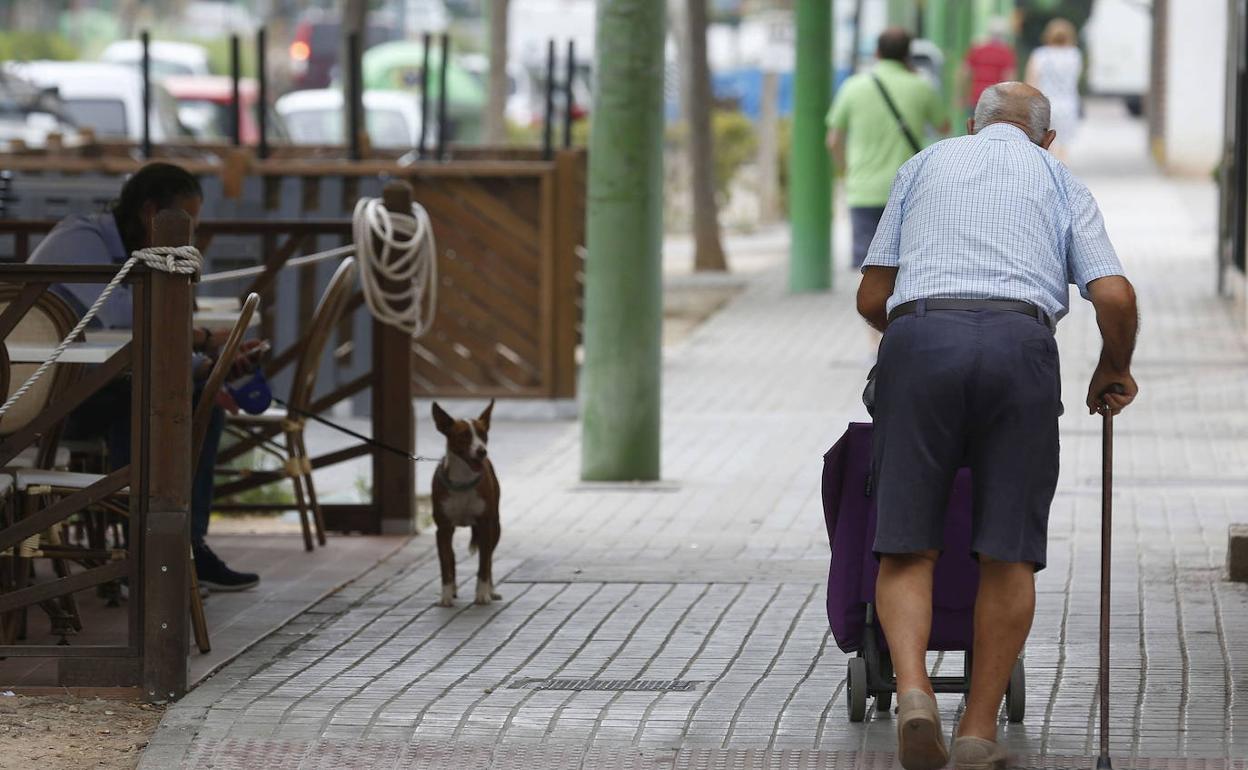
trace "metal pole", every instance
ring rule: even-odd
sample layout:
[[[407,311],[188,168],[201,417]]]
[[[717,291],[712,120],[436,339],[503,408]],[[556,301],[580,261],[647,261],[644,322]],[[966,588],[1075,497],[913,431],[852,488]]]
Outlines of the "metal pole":
[[[230,40],[231,103],[231,139],[235,148],[242,145],[242,108],[240,94],[241,62],[240,39],[238,35],[231,35]]]
[[[789,270],[789,287],[793,292],[820,291],[831,288],[832,236],[832,195],[830,166],[826,148],[824,119],[831,97],[831,76],[833,45],[831,4],[824,0],[797,0],[796,19],[796,67],[794,81],[794,113],[790,153],[789,198],[791,233],[791,248]]]
[[[267,35],[265,27],[260,27],[257,32],[256,44],[257,70],[257,116],[258,140],[257,157],[265,160],[269,155],[269,149],[267,131],[268,90],[267,75]]]
[[[449,63],[450,39],[449,34],[444,33],[441,38],[438,103],[438,133],[437,156],[440,161],[446,158],[445,154],[448,138],[448,125],[447,108],[448,100],[447,87]]]
[[[347,118],[349,158],[357,161],[362,159],[361,133],[363,129],[362,100],[360,32],[351,32],[347,39],[348,60],[346,70],[345,95],[347,102]]]
[[[429,120],[429,78],[430,48],[432,44],[432,37],[430,33],[426,32],[423,37],[422,65],[421,74],[421,122],[418,140],[418,157],[422,158],[426,157],[427,135],[427,127]]]
[[[575,42],[569,39],[567,47],[567,57],[564,90],[564,148],[570,148],[573,142],[572,137],[575,103],[574,88],[575,70]]]
[[[665,0],[598,0],[595,55],[596,82],[590,140],[585,297],[585,356],[583,373],[582,478],[586,480],[657,480],[660,476],[660,413],[662,290],[661,247],[664,110],[663,95]]]
[[[151,159],[152,153],[151,122],[150,118],[151,110],[151,94],[150,79],[151,69],[150,46],[150,32],[144,30],[141,34],[142,57],[141,62],[142,92],[142,154],[145,159]]]
[[[546,68],[545,99],[545,112],[543,130],[543,155],[548,160],[552,157],[553,139],[554,109],[554,94],[555,86],[554,82],[555,64],[555,42],[552,38],[548,43]]]

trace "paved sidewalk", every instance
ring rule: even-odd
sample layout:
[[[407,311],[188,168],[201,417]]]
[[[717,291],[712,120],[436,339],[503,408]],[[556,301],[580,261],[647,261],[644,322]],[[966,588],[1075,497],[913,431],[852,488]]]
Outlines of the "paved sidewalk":
[[[856,726],[845,720],[845,659],[827,634],[824,604],[828,551],[818,492],[821,455],[850,421],[866,417],[857,399],[866,367],[867,339],[852,309],[853,276],[841,271],[832,295],[788,296],[779,268],[754,274],[746,291],[682,345],[664,354],[664,483],[652,485],[590,485],[577,482],[579,432],[572,422],[529,459],[501,465],[504,532],[496,568],[504,601],[485,607],[436,608],[438,567],[427,535],[261,643],[171,708],[145,755],[144,768],[544,768],[893,767],[893,724],[888,713]],[[1099,114],[1074,165],[1092,184],[1140,294],[1144,323],[1138,366],[1142,400],[1118,424],[1112,720],[1116,767],[1248,769],[1248,588],[1222,581],[1227,524],[1248,517],[1248,350],[1212,290],[1214,196],[1207,183],[1163,180],[1144,166],[1142,125]],[[1091,309],[1081,304],[1059,330],[1066,375],[1062,478],[1052,517],[1049,568],[1039,576],[1039,614],[1027,649],[1028,709],[1025,724],[1001,728],[1019,767],[1083,768],[1094,751],[1099,509],[1099,421],[1079,408],[1097,349]],[[687,692],[534,689],[533,682],[550,679],[693,681]],[[945,723],[955,720],[959,697],[940,696]],[[473,569],[465,562],[459,572],[467,586]]]

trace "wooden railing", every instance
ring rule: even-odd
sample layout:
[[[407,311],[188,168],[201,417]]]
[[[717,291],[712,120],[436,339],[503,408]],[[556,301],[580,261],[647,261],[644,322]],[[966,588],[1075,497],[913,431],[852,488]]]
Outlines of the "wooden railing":
[[[57,659],[61,684],[97,687],[140,687],[145,700],[170,700],[184,694],[187,684],[189,564],[189,500],[191,469],[191,276],[155,272],[139,265],[126,277],[133,296],[133,337],[42,409],[28,424],[0,440],[0,468],[9,465],[19,452],[57,430],[62,421],[91,395],[127,371],[132,382],[131,464],[19,518],[13,493],[7,501],[9,514],[0,527],[0,558],[13,578],[0,596],[0,613],[19,613],[88,588],[123,580],[128,584],[126,639],[119,644],[66,646],[12,643],[0,645],[0,657],[33,657]],[[21,544],[78,517],[114,496],[121,498],[126,510],[125,535],[109,542],[105,558],[75,558],[72,546],[62,552],[63,573],[49,581],[27,584],[29,563]],[[0,341],[5,341],[2,366],[6,383],[9,371],[8,336],[53,283],[106,283],[116,274],[116,267],[19,265],[0,265],[0,283],[21,287],[0,317]],[[186,244],[189,233],[189,217],[163,211],[156,223],[158,245]]]
[[[223,201],[210,190],[195,241],[205,255],[206,273],[255,265],[266,266],[263,275],[200,289],[202,293],[242,296],[253,290],[262,295],[262,335],[274,341],[277,365],[292,359],[296,340],[334,266],[327,264],[287,268],[291,259],[351,242],[350,214],[359,195],[378,195],[383,179],[405,179],[430,214],[438,246],[439,274],[438,309],[432,331],[415,344],[406,383],[395,379],[396,368],[376,367],[375,361],[396,359],[377,348],[382,342],[359,294],[352,298],[320,375],[317,408],[325,411],[346,400],[373,415],[373,435],[407,446],[411,430],[372,405],[403,400],[399,394],[440,397],[575,398],[577,348],[580,338],[587,155],[582,150],[561,151],[549,162],[521,149],[497,160],[485,149],[453,162],[404,165],[383,159],[351,163],[332,160],[251,160],[244,204],[245,217],[213,218]],[[330,530],[370,532],[411,531],[410,501],[400,503],[401,490],[413,489],[411,468],[364,446],[313,458],[318,469],[370,453],[374,460],[374,500],[358,505],[322,506]],[[23,261],[55,221],[0,219],[0,259]],[[264,474],[226,486],[232,492],[260,485]],[[129,158],[105,159],[132,170],[141,164]],[[41,181],[59,177],[53,168],[40,176]],[[276,393],[284,391],[285,380],[274,382]],[[117,175],[111,189],[119,189],[123,179]],[[64,176],[66,183],[77,184],[78,177]]]

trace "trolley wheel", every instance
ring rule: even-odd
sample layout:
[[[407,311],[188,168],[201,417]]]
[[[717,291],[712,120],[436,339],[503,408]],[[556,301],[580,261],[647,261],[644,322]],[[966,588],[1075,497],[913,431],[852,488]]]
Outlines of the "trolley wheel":
[[[1020,658],[1016,662],[1012,671],[1006,694],[1006,702],[1007,718],[1010,723],[1020,723],[1024,721],[1026,706],[1026,681],[1024,661]]]
[[[865,659],[860,657],[856,657],[849,660],[847,682],[847,695],[848,717],[851,722],[864,722],[867,708],[867,667]]]

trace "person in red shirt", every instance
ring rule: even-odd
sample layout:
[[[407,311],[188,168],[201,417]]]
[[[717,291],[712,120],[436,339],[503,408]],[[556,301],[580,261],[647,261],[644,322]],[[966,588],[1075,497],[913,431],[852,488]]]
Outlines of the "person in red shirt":
[[[974,110],[983,91],[998,83],[1017,79],[1017,63],[1014,51],[1007,41],[1010,30],[1008,19],[994,16],[989,22],[987,39],[973,46],[968,50],[964,64],[964,83],[963,92],[966,98],[965,104],[969,116],[973,116]]]

